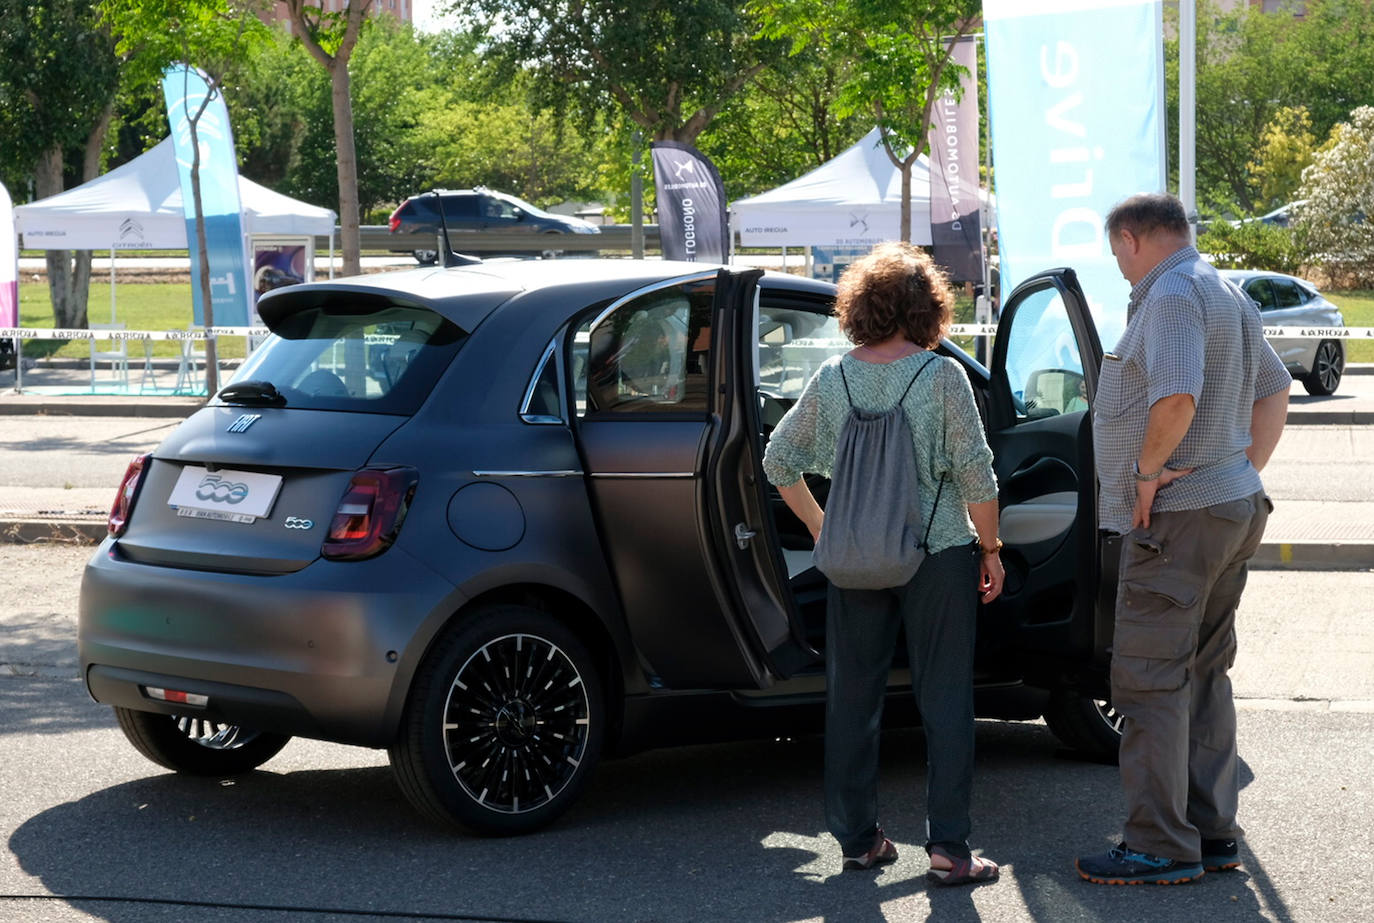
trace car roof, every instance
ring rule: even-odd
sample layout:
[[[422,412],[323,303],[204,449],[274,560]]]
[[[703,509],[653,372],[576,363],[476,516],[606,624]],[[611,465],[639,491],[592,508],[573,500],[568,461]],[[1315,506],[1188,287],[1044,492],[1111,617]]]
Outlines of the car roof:
[[[1297,282],[1310,289],[1315,289],[1314,284],[1302,278],[1279,272],[1248,269],[1217,269],[1220,275],[1238,284],[1242,284],[1257,278],[1273,278],[1284,279]]]
[[[614,259],[565,260],[495,260],[453,267],[430,267],[378,273],[283,287],[264,294],[258,303],[258,313],[270,329],[298,310],[346,301],[355,304],[409,304],[433,310],[469,332],[499,306],[515,297],[577,288],[577,298],[536,298],[544,305],[550,321],[560,322],[592,303],[620,297],[641,287],[676,278],[711,273],[725,267],[711,263]],[[765,272],[765,286],[770,289],[833,297],[833,284],[778,272]]]

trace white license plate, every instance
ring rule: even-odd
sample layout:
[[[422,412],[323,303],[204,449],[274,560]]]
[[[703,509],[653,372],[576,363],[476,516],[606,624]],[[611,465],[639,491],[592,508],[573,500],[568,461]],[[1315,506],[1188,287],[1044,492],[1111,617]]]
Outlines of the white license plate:
[[[201,466],[186,466],[182,470],[168,500],[168,504],[181,516],[239,522],[250,522],[269,515],[281,485],[282,476],[224,469],[212,472]]]

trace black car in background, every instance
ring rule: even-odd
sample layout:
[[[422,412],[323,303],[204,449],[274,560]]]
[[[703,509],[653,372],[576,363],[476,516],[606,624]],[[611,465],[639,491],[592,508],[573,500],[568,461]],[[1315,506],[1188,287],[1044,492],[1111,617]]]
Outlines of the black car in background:
[[[486,833],[519,833],[546,825],[576,798],[601,754],[730,737],[819,731],[823,716],[826,583],[811,563],[811,539],[760,470],[768,435],[822,361],[849,348],[832,315],[834,286],[789,275],[671,262],[581,260],[490,263],[299,284],[264,294],[257,309],[272,333],[227,386],[125,474],[104,541],[84,571],[78,633],[82,676],[93,698],[112,707],[129,742],[154,762],[180,772],[218,775],[252,770],[297,735],[388,750],[400,788],[426,816]],[[1100,758],[1114,756],[1119,728],[1106,695],[1116,548],[1098,535],[1089,412],[1102,352],[1073,272],[1061,269],[1028,279],[1005,303],[990,372],[948,341],[939,348],[966,371],[985,422],[1000,487],[1006,591],[979,613],[976,704],[981,717],[1046,720],[1064,743]],[[902,658],[890,678],[889,719],[911,719],[910,675]]]
[[[391,233],[426,234],[434,241],[441,230],[441,218],[450,233],[452,248],[461,253],[479,257],[506,256],[548,256],[558,252],[549,237],[564,234],[599,234],[600,228],[582,219],[546,212],[514,196],[481,187],[461,190],[439,190],[407,198],[391,215],[388,222]],[[483,232],[522,233],[542,236],[525,248],[493,250],[484,245],[479,235]],[[407,248],[398,252],[411,252],[422,265],[433,264],[437,258],[437,248],[411,249]]]

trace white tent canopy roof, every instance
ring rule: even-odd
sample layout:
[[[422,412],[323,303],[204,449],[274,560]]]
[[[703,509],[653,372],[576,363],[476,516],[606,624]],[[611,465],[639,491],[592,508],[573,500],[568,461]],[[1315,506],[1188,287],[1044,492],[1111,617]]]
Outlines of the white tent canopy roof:
[[[882,146],[880,129],[875,128],[860,141],[816,169],[771,191],[737,201],[732,206],[741,246],[802,246],[866,248],[883,241],[899,239],[902,176]],[[922,154],[911,169],[911,239],[914,244],[930,244],[929,212],[930,184],[928,159]]]
[[[180,182],[170,137],[133,160],[89,182],[56,195],[15,208],[16,230],[23,235],[26,249],[188,249]],[[241,176],[238,180],[244,234],[254,235],[331,236],[335,226],[335,212],[284,196]]]

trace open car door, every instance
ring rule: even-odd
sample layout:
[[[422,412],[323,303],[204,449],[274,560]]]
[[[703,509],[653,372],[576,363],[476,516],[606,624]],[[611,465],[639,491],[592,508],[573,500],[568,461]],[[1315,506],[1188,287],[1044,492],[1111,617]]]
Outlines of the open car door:
[[[669,688],[762,688],[815,659],[804,640],[778,553],[767,538],[768,508],[762,479],[758,411],[752,373],[756,294],[761,273],[720,269],[663,281],[633,292],[580,322],[570,345],[577,413],[575,427],[599,528],[628,623],[653,683]]]
[[[1040,651],[1047,675],[1026,678],[1051,690],[1072,689],[1093,697],[1104,697],[1111,619],[1110,593],[1104,610],[1098,594],[1104,554],[1097,527],[1097,497],[1090,412],[1103,351],[1076,276],[1070,268],[1039,273],[1016,287],[1002,310],[993,356],[987,413],[988,431],[999,486],[1006,581],[1002,597],[987,608],[978,631],[982,653],[995,659],[1001,651]]]

